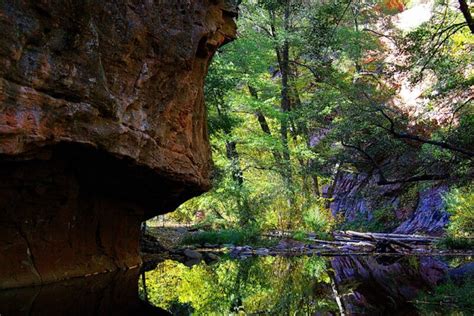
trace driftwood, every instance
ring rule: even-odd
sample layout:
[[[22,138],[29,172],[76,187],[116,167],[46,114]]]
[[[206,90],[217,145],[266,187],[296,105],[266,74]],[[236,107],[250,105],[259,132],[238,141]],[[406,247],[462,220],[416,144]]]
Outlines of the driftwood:
[[[398,253],[415,252],[432,247],[430,246],[440,239],[436,237],[409,234],[372,233],[349,231],[337,231],[333,233],[334,240],[322,240],[316,238],[316,234],[312,233],[306,234],[306,240],[310,241],[312,245],[318,248],[331,248],[335,250],[352,252],[361,250],[366,252],[387,253]],[[290,231],[272,231],[264,235],[268,237],[289,238],[295,233]]]
[[[429,246],[439,240],[439,238],[428,236],[416,235],[381,233],[367,233],[351,231],[342,231],[338,232],[334,232],[334,236],[335,240],[342,241],[355,240],[353,239],[368,241],[375,243],[376,252],[398,252],[402,249],[410,251],[416,247],[420,247],[420,245]]]
[[[377,233],[366,233],[351,231],[338,231],[333,234],[336,240],[340,239],[344,240],[345,239],[351,239],[358,238],[366,240],[370,240],[385,239],[395,240],[407,242],[420,243],[431,243],[440,239],[439,238],[430,236],[415,235],[403,234]]]

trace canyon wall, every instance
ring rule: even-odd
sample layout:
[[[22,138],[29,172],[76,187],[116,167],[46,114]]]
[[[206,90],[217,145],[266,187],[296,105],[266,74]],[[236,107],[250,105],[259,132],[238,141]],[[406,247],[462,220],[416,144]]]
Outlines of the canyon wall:
[[[182,202],[209,189],[210,156],[203,91],[203,84],[210,60],[218,47],[235,38],[236,9],[226,0],[187,0],[47,1],[4,1],[0,3],[0,168],[0,289],[46,283],[68,278],[133,267],[141,263],[138,251],[139,223],[149,217],[171,211]]]
[[[338,174],[332,193],[332,200],[330,207],[333,215],[342,219],[350,225],[361,223],[374,230],[381,230],[412,234],[417,233],[439,236],[443,234],[445,228],[449,221],[449,215],[446,210],[443,196],[449,189],[448,185],[440,181],[425,183],[401,183],[386,185],[378,185],[378,175],[362,173],[350,173],[346,172]]]

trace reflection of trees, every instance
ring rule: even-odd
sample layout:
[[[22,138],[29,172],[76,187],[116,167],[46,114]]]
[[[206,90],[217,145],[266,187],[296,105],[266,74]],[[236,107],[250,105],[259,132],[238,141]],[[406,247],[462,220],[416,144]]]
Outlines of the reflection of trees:
[[[332,296],[330,281],[325,261],[321,258],[315,257],[288,258],[278,257],[262,257],[240,261],[224,260],[214,265],[209,266],[201,264],[189,268],[179,263],[171,261],[166,261],[160,264],[155,270],[148,272],[140,287],[142,294],[148,296],[150,303],[168,310],[178,310],[180,305],[183,309],[198,315],[210,315],[236,313],[240,311],[251,314],[310,314],[327,311],[338,312],[338,307]]]
[[[144,299],[147,303],[149,302],[148,297],[146,282],[145,272],[143,270],[140,278],[142,282],[142,286]]]

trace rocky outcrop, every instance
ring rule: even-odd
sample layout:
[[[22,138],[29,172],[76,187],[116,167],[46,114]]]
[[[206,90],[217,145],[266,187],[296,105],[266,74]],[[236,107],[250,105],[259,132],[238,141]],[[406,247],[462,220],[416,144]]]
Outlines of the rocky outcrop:
[[[432,235],[441,235],[449,221],[449,215],[446,211],[443,196],[448,190],[448,186],[444,185],[436,185],[423,189],[419,194],[419,202],[411,217],[404,221],[395,231],[397,233],[410,233],[423,232]]]
[[[361,221],[376,221],[375,214],[379,211],[378,215],[385,214],[381,220],[390,225],[387,221],[392,221],[395,226],[392,230],[397,233],[420,233],[434,235],[441,235],[450,218],[444,207],[443,196],[448,191],[448,185],[441,183],[432,183],[424,186],[412,183],[405,183],[386,185],[377,184],[377,175],[341,173],[336,178],[335,186],[332,190],[332,200],[330,207],[333,215],[342,217],[346,222]]]
[[[342,215],[346,221],[353,221],[360,217],[372,220],[374,210],[387,206],[398,208],[400,203],[398,196],[400,192],[400,185],[392,185],[380,186],[376,184],[377,180],[375,176],[365,174],[340,173],[336,180],[332,195],[333,200],[330,205],[333,216]]]
[[[4,1],[0,3],[0,165],[0,288],[14,287],[51,282],[67,278],[140,265],[138,250],[139,222],[149,217],[171,211],[183,201],[209,189],[210,157],[203,92],[203,82],[211,57],[219,46],[235,37],[234,8],[224,0],[128,1],[94,1]]]

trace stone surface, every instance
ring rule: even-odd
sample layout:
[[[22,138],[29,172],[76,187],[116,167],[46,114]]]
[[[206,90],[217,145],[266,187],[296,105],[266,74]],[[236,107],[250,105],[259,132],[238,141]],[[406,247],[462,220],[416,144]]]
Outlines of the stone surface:
[[[434,185],[436,186],[428,187],[420,192],[419,202],[412,216],[402,223],[394,232],[397,233],[416,233],[420,232],[427,233],[431,235],[441,235],[449,221],[449,215],[446,211],[443,196],[448,190],[448,186],[444,185]]]
[[[378,177],[374,175],[363,174],[341,173],[334,189],[332,201],[330,207],[333,215],[342,215],[347,222],[363,219],[369,221],[373,220],[373,212],[379,210],[386,212],[392,212],[391,216],[399,221],[400,225],[394,229],[394,233],[405,233],[409,234],[418,233],[433,235],[441,235],[449,220],[449,216],[445,209],[442,196],[449,189],[446,184],[434,182],[420,190],[418,185],[410,183],[386,185],[377,185]]]
[[[0,289],[51,282],[67,278],[140,265],[138,246],[140,220],[171,211],[185,200],[209,189],[210,157],[203,92],[203,83],[211,57],[219,46],[235,37],[234,9],[223,0],[107,1],[4,1],[0,2],[0,166]]]
[[[206,254],[205,252],[206,258],[207,259],[209,260],[207,261],[219,261],[220,259],[220,257],[216,254],[211,252],[207,252]]]
[[[189,249],[185,249],[183,253],[184,253],[184,255],[190,259],[194,259],[198,260],[202,259],[202,254],[196,251]]]

